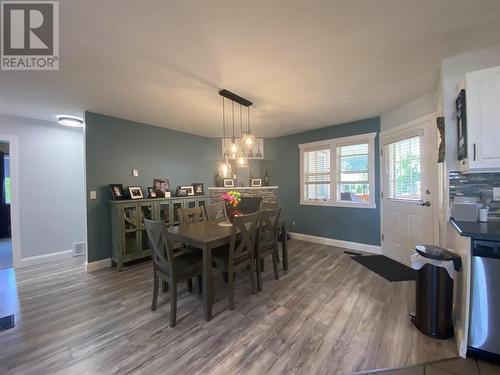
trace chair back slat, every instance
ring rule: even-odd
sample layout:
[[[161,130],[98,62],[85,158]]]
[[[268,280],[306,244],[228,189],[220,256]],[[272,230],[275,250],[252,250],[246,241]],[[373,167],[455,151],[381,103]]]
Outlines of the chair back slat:
[[[168,235],[168,232],[165,225],[162,221],[153,221],[145,219],[144,223],[150,244],[152,251],[152,257],[154,266],[166,271],[173,272],[174,262],[174,258],[173,247]]]
[[[260,212],[259,220],[258,233],[258,238],[257,242],[259,249],[267,248],[271,248],[275,246],[278,240],[278,226],[281,210],[279,207],[278,209],[274,209],[264,210]]]
[[[192,208],[179,208],[178,211],[178,216],[180,221],[180,225],[188,224],[197,223],[204,220],[203,208],[201,207],[194,207]]]
[[[227,217],[225,206],[223,203],[212,203],[214,204],[209,204],[205,206],[206,213],[208,221],[209,220],[217,220],[222,219]]]
[[[253,260],[256,241],[259,212],[251,214],[236,216],[234,217],[233,228],[230,245],[229,260],[231,262],[240,259],[248,257]]]

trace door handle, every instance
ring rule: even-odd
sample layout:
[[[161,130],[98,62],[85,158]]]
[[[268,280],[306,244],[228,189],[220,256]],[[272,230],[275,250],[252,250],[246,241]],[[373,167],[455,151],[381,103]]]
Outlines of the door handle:
[[[417,205],[427,207],[431,206],[431,202],[429,201],[424,201],[426,202],[417,203]]]

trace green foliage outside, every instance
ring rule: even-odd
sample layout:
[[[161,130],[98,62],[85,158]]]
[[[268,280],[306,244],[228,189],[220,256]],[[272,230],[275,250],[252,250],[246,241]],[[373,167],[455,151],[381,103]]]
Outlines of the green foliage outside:
[[[10,204],[11,202],[11,184],[10,177],[6,177],[4,181],[5,202],[5,203]]]

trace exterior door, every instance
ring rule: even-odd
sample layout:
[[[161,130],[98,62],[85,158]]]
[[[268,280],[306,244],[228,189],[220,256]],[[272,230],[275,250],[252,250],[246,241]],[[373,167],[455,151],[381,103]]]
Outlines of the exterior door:
[[[393,131],[382,133],[381,138],[382,155],[381,160],[382,186],[382,254],[408,265],[417,244],[434,244],[437,232],[435,228],[438,218],[434,214],[437,204],[437,142],[435,128],[435,116],[429,116],[420,120],[415,121]]]

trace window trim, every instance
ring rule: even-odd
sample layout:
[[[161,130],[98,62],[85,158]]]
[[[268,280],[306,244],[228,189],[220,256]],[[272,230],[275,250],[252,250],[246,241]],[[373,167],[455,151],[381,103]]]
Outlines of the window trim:
[[[372,132],[358,135],[331,139],[301,144],[298,145],[300,152],[300,205],[323,206],[360,208],[376,208],[375,185],[375,138],[378,132]],[[368,171],[369,197],[369,202],[340,201],[337,197],[338,172],[337,167],[337,147],[353,144],[366,143],[368,143]],[[304,199],[305,182],[304,179],[304,152],[312,151],[321,148],[330,148],[330,200],[326,201],[310,201]]]

